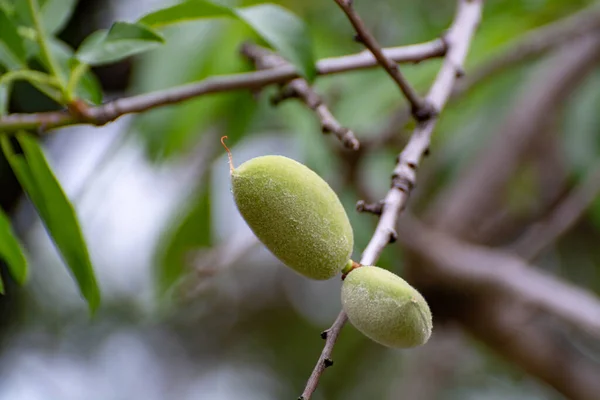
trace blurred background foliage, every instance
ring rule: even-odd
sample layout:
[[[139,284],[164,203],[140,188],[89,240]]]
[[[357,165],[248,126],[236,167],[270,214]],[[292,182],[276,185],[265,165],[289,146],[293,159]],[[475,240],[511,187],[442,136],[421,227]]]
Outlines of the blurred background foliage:
[[[310,282],[283,268],[254,238],[235,210],[229,189],[228,168],[218,137],[228,135],[236,164],[262,154],[283,154],[304,162],[327,180],[343,200],[355,231],[355,259],[374,232],[375,218],[353,212],[357,199],[380,199],[387,191],[395,157],[409,136],[413,122],[400,117],[392,127],[395,139],[364,154],[352,176],[348,154],[333,137],[323,135],[313,113],[295,100],[273,107],[268,100],[277,90],[271,86],[260,93],[238,92],[217,94],[123,118],[104,127],[77,126],[58,130],[43,138],[47,157],[78,213],[103,295],[103,304],[92,320],[41,224],[4,162],[0,164],[0,203],[10,212],[31,261],[30,283],[22,290],[7,281],[7,295],[0,298],[0,399],[244,399],[295,399],[301,392],[323,345],[318,333],[329,326],[339,311],[339,282]],[[166,45],[126,61],[94,69],[106,99],[162,89],[216,75],[254,69],[237,51],[244,40],[259,40],[248,27],[234,20],[190,22],[164,30]],[[503,70],[450,103],[441,117],[410,208],[418,214],[472,162],[506,118],[525,84],[550,62],[547,56]],[[314,399],[403,399],[402,376],[407,375],[422,350],[399,351],[381,348],[347,325],[334,351],[335,366],[324,375]],[[341,123],[367,140],[390,128],[390,119],[407,107],[394,84],[381,69],[318,78],[315,85]],[[473,340],[440,393],[441,399],[561,399],[560,395]],[[465,65],[467,73],[503,51],[526,32],[565,17],[593,3],[579,0],[486,0],[483,18]],[[600,144],[600,70],[596,69],[566,98],[556,125],[559,167],[570,183],[577,182],[596,160]],[[424,1],[355,1],[355,8],[385,47],[416,43],[439,37],[454,17],[455,2],[437,0]],[[571,233],[543,257],[542,267],[600,293],[600,253],[596,242],[600,228],[600,199]],[[353,30],[332,0],[285,0],[278,3],[299,15],[309,26],[317,58],[344,55],[364,49],[352,40]],[[131,21],[165,4],[158,0],[79,1],[59,38],[75,47],[89,34],[118,20]],[[509,212],[522,218],[534,218],[542,191],[536,171],[526,164],[515,176],[506,199]],[[9,109],[16,113],[56,108],[28,84],[18,84]],[[425,94],[440,65],[439,59],[401,67],[418,91]],[[402,274],[403,252],[397,245],[385,249],[379,265]],[[251,5],[257,1],[227,1],[228,5]]]

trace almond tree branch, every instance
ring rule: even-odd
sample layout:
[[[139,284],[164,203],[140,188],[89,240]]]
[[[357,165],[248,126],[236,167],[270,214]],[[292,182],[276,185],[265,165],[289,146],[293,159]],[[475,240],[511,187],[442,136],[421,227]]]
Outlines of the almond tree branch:
[[[502,124],[497,129],[489,143],[451,186],[441,190],[428,216],[440,230],[471,239],[476,227],[484,222],[486,217],[492,214],[502,200],[506,186],[537,138],[547,133],[543,122],[560,111],[567,97],[600,62],[600,34],[586,36],[572,44],[566,45],[556,52],[540,70],[532,72],[532,78],[521,88],[521,93]]]
[[[600,299],[589,291],[570,284],[529,265],[523,260],[506,252],[464,242],[428,227],[404,214],[399,227],[399,239],[408,248],[418,253],[422,259],[431,263],[421,263],[420,268],[426,267],[428,275],[464,297],[457,296],[453,299],[454,304],[464,303],[462,309],[457,309],[454,315],[471,333],[507,358],[552,386],[568,398],[586,400],[595,399],[600,391],[600,365],[575,349],[554,330],[539,324],[543,320],[541,311],[557,317],[595,338],[600,338]]]
[[[377,41],[367,28],[352,6],[353,0],[334,0],[346,15],[352,25],[357,33],[356,38],[368,48],[379,63],[396,83],[411,105],[411,111],[414,118],[418,121],[425,121],[434,116],[437,110],[428,103],[419,97],[418,95],[401,73],[397,64],[390,59],[385,55]]]
[[[44,131],[55,128],[84,123],[98,125],[103,125],[129,113],[137,113],[158,107],[182,102],[189,99],[209,94],[237,90],[258,89],[271,84],[284,83],[299,76],[294,67],[288,64],[269,70],[210,77],[201,81],[149,93],[118,99],[96,107],[88,107],[83,104],[82,110],[72,106],[73,112],[65,111],[19,114],[10,114],[0,118],[0,131],[12,132],[24,129],[40,129]],[[385,49],[384,54],[395,62],[417,62],[432,58],[443,56],[446,51],[446,45],[440,38],[420,44]],[[317,62],[317,74],[326,75],[375,67],[378,61],[368,52],[364,51],[357,54],[324,59]]]
[[[569,399],[576,400],[596,400],[600,391],[600,369],[597,362],[571,343],[566,336],[555,329],[549,329],[548,323],[519,302],[509,298],[491,300],[485,296],[474,299],[473,309],[463,313],[457,317],[468,331],[511,363],[518,365],[526,372],[541,379]]]
[[[585,34],[595,31],[600,31],[600,7],[596,3],[574,14],[550,24],[543,26],[528,33],[517,40],[515,44],[510,44],[508,49],[493,57],[481,66],[475,69],[459,84],[454,88],[453,97],[458,97],[483,81],[511,67],[539,56]]]
[[[600,163],[597,163],[588,173],[581,183],[573,189],[569,195],[557,206],[553,212],[544,219],[530,226],[516,242],[510,247],[516,253],[527,259],[535,259],[544,249],[548,247],[572,227],[587,209],[597,196],[600,191]]]
[[[361,258],[360,263],[364,265],[374,265],[377,261],[385,246],[396,238],[395,228],[396,222],[400,213],[404,208],[416,180],[416,169],[423,155],[427,151],[432,131],[437,121],[437,117],[433,117],[427,121],[419,123],[407,145],[398,158],[398,163],[394,171],[391,188],[385,198],[380,218],[375,231]],[[457,76],[457,72],[461,71],[472,38],[481,18],[482,0],[459,0],[456,16],[445,38],[448,48],[445,59],[427,98],[428,102],[436,106],[437,110],[442,110],[450,94]],[[346,314],[342,311],[329,329],[322,334],[326,342],[315,367],[300,398],[304,400],[309,400],[316,388],[324,369],[331,364],[331,354],[340,332],[347,320]]]
[[[358,150],[361,145],[351,130],[341,125],[333,115],[321,98],[304,78],[296,78],[289,82],[282,89],[278,97],[273,99],[273,103],[278,103],[289,98],[297,97],[309,108],[314,111],[320,121],[321,127],[323,133],[333,133],[342,143],[347,148],[354,150]],[[269,69],[284,65],[287,63],[283,58],[266,49],[250,43],[245,43],[241,49],[241,53],[248,58],[256,65],[257,69]]]
[[[454,288],[484,291],[491,293],[510,293],[512,297],[516,296],[528,304],[556,316],[596,338],[600,339],[600,299],[589,291],[567,283],[539,269],[533,268],[523,259],[504,251],[468,243],[427,227],[409,215],[404,215],[399,226],[399,240],[408,248],[435,264],[436,279],[451,283]]]

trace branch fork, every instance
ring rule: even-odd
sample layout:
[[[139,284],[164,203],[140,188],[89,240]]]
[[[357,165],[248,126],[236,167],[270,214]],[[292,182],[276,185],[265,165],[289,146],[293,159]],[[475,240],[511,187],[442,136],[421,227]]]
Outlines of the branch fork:
[[[356,32],[354,40],[359,42],[365,45],[379,63],[395,82],[410,104],[411,112],[416,121],[421,122],[427,121],[436,116],[437,112],[436,108],[425,99],[420,98],[414,89],[402,74],[396,62],[387,57],[384,53],[381,47],[373,35],[369,32],[361,18],[354,10],[352,0],[335,0],[339,6],[346,15]]]
[[[481,18],[482,0],[458,0],[458,9],[451,27],[445,36],[447,50],[444,62],[428,94],[426,101],[422,101],[410,90],[404,91],[408,86],[397,68],[390,68],[390,63],[377,43],[364,27],[362,22],[351,6],[352,2],[348,0],[334,0],[346,14],[364,42],[377,60],[397,82],[409,100],[414,116],[414,110],[421,109],[422,104],[431,104],[434,109],[441,111],[449,97],[468,50],[472,38]],[[360,202],[356,205],[358,209],[364,211],[368,208],[380,216],[376,229],[360,260],[361,265],[374,265],[388,243],[397,237],[395,230],[399,215],[406,205],[410,194],[416,183],[416,171],[420,161],[429,151],[430,139],[437,120],[436,116],[430,114],[427,119],[419,121],[409,141],[399,156],[397,165],[393,172],[391,187],[379,207]],[[323,363],[325,359],[331,359],[333,348],[343,327],[347,321],[347,315],[341,311],[332,326],[321,334],[327,341],[300,398],[304,400],[309,400],[316,389],[320,378],[325,369]]]
[[[347,148],[355,151],[359,149],[360,145],[359,141],[351,130],[343,126],[334,116],[322,99],[309,84],[304,78],[296,78],[282,85],[281,90],[275,96],[271,98],[271,104],[276,105],[285,100],[293,98],[297,98],[303,102],[308,108],[314,111],[320,121],[321,129],[324,134],[333,133],[342,143]],[[249,43],[244,43],[240,51],[247,58],[254,63],[257,69],[268,70],[268,69],[280,67],[287,64],[284,59],[268,50],[256,45]]]

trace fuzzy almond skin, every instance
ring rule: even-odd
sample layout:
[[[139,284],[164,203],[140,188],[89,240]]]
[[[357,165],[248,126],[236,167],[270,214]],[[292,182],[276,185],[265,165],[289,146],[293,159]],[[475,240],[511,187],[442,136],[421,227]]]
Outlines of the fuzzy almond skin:
[[[350,258],[353,247],[353,231],[345,211],[336,194],[322,178],[303,164],[282,156],[263,156],[246,161],[232,172],[232,188],[236,204],[242,216],[258,238],[272,253],[286,265],[306,277],[318,280],[330,279],[340,272]]]
[[[346,277],[343,284],[341,297],[343,308],[347,314],[350,321],[359,331],[374,341],[388,347],[399,348],[408,348],[422,345],[428,341],[432,330],[432,316],[428,305],[420,293],[400,277],[384,269],[372,266],[353,269]]]

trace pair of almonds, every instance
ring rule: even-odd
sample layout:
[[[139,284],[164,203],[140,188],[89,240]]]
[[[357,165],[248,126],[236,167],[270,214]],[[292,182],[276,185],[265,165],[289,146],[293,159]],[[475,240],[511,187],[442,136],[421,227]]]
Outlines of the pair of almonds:
[[[338,197],[328,184],[314,172],[302,164],[282,156],[263,156],[252,159],[234,169],[230,154],[230,161],[232,188],[236,204],[241,214],[256,236],[280,261],[297,272],[311,279],[323,280],[332,278],[352,263],[350,258],[353,247],[353,231],[346,213]],[[343,307],[351,323],[368,338],[389,347],[414,347],[424,344],[430,337],[432,326],[431,312],[425,300],[419,292],[398,276],[381,268],[371,266],[352,269],[345,278],[341,295]]]

